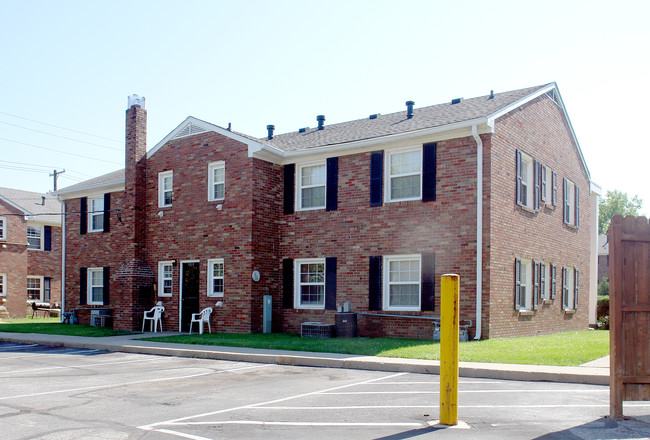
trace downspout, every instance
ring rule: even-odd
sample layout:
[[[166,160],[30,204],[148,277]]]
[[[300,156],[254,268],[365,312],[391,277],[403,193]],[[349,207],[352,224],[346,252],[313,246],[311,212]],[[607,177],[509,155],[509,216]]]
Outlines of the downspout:
[[[60,318],[63,323],[63,313],[66,311],[65,306],[65,284],[66,264],[65,266],[66,258],[66,222],[65,205],[63,201],[62,202],[57,194],[57,199],[61,204],[61,212],[62,234],[62,255],[61,278],[61,299],[62,300]]]
[[[482,329],[482,231],[483,227],[482,223],[483,205],[483,143],[478,133],[477,126],[473,124],[472,129],[472,133],[477,145],[477,168],[476,172],[477,186],[476,233],[476,330],[474,340],[480,340]]]

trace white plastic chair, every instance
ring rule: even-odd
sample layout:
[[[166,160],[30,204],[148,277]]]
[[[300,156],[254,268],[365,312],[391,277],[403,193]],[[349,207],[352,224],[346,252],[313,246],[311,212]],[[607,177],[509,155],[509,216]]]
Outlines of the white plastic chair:
[[[209,331],[211,334],[210,320],[210,316],[213,310],[211,307],[207,307],[199,313],[192,314],[190,326],[190,335],[192,332],[192,326],[196,321],[199,325],[199,334],[203,334],[203,326],[204,322],[208,324]]]
[[[144,332],[145,325],[147,320],[151,321],[150,324],[150,331],[157,332],[158,324],[159,322],[161,332],[163,331],[162,326],[162,314],[165,309],[163,305],[157,305],[150,310],[144,312],[143,324],[142,328],[142,332]]]

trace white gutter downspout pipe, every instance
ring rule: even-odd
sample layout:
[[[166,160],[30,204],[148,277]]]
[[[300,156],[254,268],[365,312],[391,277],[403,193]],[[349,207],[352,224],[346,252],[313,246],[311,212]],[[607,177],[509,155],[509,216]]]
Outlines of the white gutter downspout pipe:
[[[477,145],[477,173],[476,177],[477,181],[476,237],[476,330],[474,340],[481,340],[482,324],[482,234],[482,219],[483,203],[482,199],[483,191],[483,143],[478,133],[477,126],[473,124],[472,129],[472,133]]]
[[[63,313],[66,311],[65,306],[65,286],[66,268],[65,264],[66,260],[66,223],[65,204],[57,194],[57,199],[61,204],[61,212],[62,234],[62,250],[61,283],[61,299],[62,300],[60,318],[63,323]]]

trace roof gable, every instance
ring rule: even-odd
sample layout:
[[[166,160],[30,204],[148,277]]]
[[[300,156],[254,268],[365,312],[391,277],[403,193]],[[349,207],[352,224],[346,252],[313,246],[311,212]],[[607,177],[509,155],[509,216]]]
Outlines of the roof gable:
[[[61,203],[51,194],[45,194],[33,192],[10,188],[0,188],[0,200],[11,206],[21,212],[27,217],[33,217],[31,220],[59,225],[61,224],[60,214],[61,210]]]

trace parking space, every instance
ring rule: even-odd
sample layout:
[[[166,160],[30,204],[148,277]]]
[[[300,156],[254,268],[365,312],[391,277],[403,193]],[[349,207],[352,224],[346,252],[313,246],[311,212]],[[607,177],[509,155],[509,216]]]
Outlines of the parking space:
[[[623,423],[609,422],[601,418],[609,411],[609,387],[585,385],[460,378],[459,417],[463,423],[456,428],[439,429],[430,423],[438,417],[439,377],[434,375],[301,367],[169,357],[4,343],[0,343],[0,414],[3,439],[105,438],[110,439],[141,438],[145,439],[296,438],[320,439],[345,437],[362,439],[451,438],[559,438],[646,438],[650,436],[650,402],[627,403],[624,412],[634,418]]]

